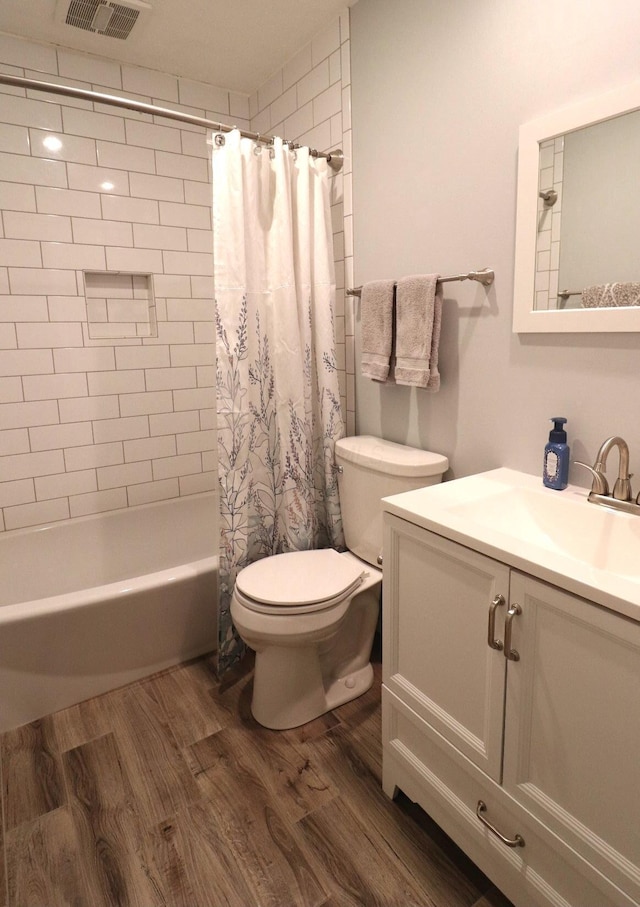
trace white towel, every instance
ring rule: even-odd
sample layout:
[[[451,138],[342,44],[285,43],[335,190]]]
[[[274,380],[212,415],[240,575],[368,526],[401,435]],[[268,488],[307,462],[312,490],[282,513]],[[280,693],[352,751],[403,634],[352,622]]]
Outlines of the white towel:
[[[393,335],[393,315],[395,282],[391,280],[380,280],[367,283],[363,286],[361,297],[362,351],[361,371],[363,375],[377,381],[386,381],[389,374]]]
[[[615,282],[602,285],[589,286],[583,289],[581,295],[581,303],[584,308],[605,307],[640,306],[640,283],[634,282]]]
[[[396,336],[393,378],[397,384],[421,387],[436,393],[440,386],[440,377],[438,369],[438,354],[442,313],[442,293],[437,274],[406,276],[398,281],[396,293]]]

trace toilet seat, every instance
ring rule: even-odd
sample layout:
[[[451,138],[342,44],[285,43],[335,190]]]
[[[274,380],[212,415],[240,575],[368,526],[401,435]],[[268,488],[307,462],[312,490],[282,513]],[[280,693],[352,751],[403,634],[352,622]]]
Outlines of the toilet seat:
[[[239,601],[246,607],[259,613],[284,615],[305,614],[330,608],[348,598],[362,582],[366,574],[365,565],[351,558],[347,558],[333,549],[321,549],[310,551],[294,552],[266,557],[242,569],[236,578],[235,593]]]

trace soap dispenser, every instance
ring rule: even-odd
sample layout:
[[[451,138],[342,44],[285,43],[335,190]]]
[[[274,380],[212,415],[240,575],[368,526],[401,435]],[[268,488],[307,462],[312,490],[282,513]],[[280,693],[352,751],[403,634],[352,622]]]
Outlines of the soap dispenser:
[[[546,487],[557,490],[564,490],[567,486],[568,480],[570,449],[567,443],[567,434],[563,427],[568,420],[563,417],[553,417],[550,421],[554,422],[554,428],[550,431],[549,440],[544,449],[543,482]]]

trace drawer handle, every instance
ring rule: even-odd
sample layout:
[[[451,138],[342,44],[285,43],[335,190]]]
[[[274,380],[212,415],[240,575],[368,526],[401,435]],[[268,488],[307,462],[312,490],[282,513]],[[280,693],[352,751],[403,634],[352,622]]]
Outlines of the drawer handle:
[[[523,837],[517,833],[513,839],[505,837],[482,815],[487,809],[487,807],[483,800],[479,800],[477,805],[476,814],[482,823],[503,843],[507,846],[512,848],[525,846],[525,841]]]
[[[495,638],[495,616],[496,608],[505,604],[505,599],[501,594],[497,594],[494,598],[489,607],[488,628],[488,645],[495,650],[502,651],[503,647],[503,644],[501,640]]]
[[[521,607],[515,602],[509,609],[505,621],[505,631],[504,654],[507,659],[515,661],[519,661],[520,657],[518,652],[511,647],[512,623],[514,617],[522,613]]]

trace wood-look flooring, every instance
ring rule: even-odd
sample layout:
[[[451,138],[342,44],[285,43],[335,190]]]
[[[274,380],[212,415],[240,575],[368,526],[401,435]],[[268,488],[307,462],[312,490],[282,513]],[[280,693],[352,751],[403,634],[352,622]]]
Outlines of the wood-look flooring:
[[[509,903],[428,817],[402,795],[393,803],[381,791],[380,666],[376,665],[376,682],[370,692],[298,730],[271,732],[256,724],[250,713],[252,675],[250,662],[219,685],[205,657],[9,731],[0,737],[2,796],[0,907],[324,907],[510,907]]]

